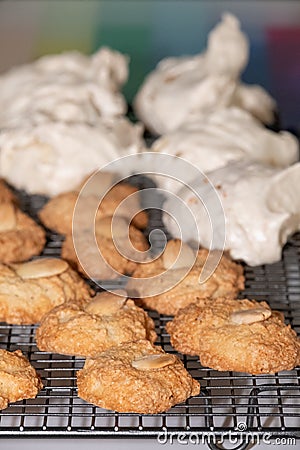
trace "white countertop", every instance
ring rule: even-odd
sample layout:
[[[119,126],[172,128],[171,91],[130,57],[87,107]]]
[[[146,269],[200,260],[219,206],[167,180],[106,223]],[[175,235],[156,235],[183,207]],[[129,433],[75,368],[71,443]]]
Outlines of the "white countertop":
[[[59,449],[63,448],[65,450],[85,450],[85,448],[89,450],[99,450],[99,448],[104,448],[110,450],[120,450],[120,448],[126,450],[141,450],[139,449],[148,450],[171,449],[175,450],[184,449],[188,447],[203,450],[208,450],[207,445],[202,445],[182,444],[175,442],[172,444],[167,444],[163,445],[158,443],[155,439],[151,440],[137,439],[45,439],[5,439],[0,441],[1,443],[1,449],[10,450],[16,450],[20,448],[23,450],[46,450],[53,450],[54,445]],[[278,445],[271,441],[269,445],[265,444],[257,445],[256,448],[263,450],[267,450],[275,446],[286,450],[296,450],[300,448],[300,441],[297,441],[295,445]],[[230,448],[228,444],[224,447],[227,449]]]

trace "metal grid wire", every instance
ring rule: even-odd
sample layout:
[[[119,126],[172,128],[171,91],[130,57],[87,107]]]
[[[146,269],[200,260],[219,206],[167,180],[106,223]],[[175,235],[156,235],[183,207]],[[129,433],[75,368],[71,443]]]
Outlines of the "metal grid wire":
[[[235,430],[242,431],[244,437],[254,432],[259,435],[267,432],[274,436],[289,436],[300,437],[300,368],[278,374],[254,376],[232,372],[219,372],[201,367],[196,357],[188,357],[180,355],[187,369],[201,384],[201,393],[165,413],[154,415],[121,414],[99,408],[85,402],[77,397],[76,382],[76,371],[85,364],[82,358],[63,356],[38,351],[35,342],[35,326],[15,326],[2,323],[0,327],[0,346],[11,351],[21,349],[42,377],[44,388],[35,399],[24,400],[11,405],[0,413],[0,436],[79,437],[95,437],[100,436],[113,437],[156,437],[165,429],[170,433],[182,432],[188,435],[195,433],[213,433],[217,436],[223,436]],[[245,265],[246,287],[241,296],[268,301],[272,307],[283,312],[287,321],[300,335],[300,233],[292,237],[284,249],[282,261],[275,264],[251,268]],[[165,330],[165,324],[170,318],[150,311],[150,316],[154,319],[159,337],[157,343],[168,352],[175,353],[170,344],[169,337]],[[36,218],[36,213],[46,200],[38,196],[27,196],[21,193],[22,208]],[[59,256],[62,239],[59,235],[49,233],[46,247],[42,255]],[[149,231],[161,224],[160,217],[152,212]],[[132,181],[139,185],[139,179],[132,178]],[[246,442],[237,448],[246,448]],[[218,448],[211,443],[210,448]],[[109,286],[119,287],[117,283]]]

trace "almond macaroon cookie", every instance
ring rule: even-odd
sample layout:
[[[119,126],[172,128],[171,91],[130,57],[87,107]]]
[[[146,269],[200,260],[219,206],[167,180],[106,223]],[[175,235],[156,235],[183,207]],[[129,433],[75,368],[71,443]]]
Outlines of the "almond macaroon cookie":
[[[61,256],[65,259],[80,272],[86,276],[96,279],[111,279],[116,278],[124,274],[130,274],[134,271],[138,264],[137,259],[142,261],[146,256],[149,245],[147,240],[141,231],[132,225],[128,225],[126,218],[118,216],[113,218],[109,216],[97,220],[95,224],[95,229],[96,243],[93,233],[82,230],[75,241],[77,245],[74,249],[73,235],[68,235],[63,243],[62,248]]]
[[[39,213],[39,218],[46,227],[61,234],[72,234],[72,229],[73,213],[79,195],[79,191],[71,191],[59,195],[50,199],[48,203],[43,207]],[[112,216],[117,208],[125,199],[134,194],[123,207],[121,205],[118,214],[127,217],[131,219],[132,212],[140,209],[139,201],[136,196],[138,191],[137,188],[127,183],[121,183],[112,187],[102,199],[101,189],[98,194],[100,204],[97,213],[97,218]],[[146,211],[141,211],[132,217],[132,224],[137,228],[142,229],[146,228],[148,221],[148,217]],[[88,190],[85,195],[87,208],[89,204],[89,196],[96,198],[98,191],[92,192]]]
[[[7,408],[9,403],[31,398],[35,398],[39,391],[43,386],[39,376],[38,375],[35,370],[26,358],[25,358],[20,350],[12,352],[0,349],[0,410]]]
[[[68,301],[79,302],[90,300],[90,297],[93,292],[80,276],[73,270],[72,270],[67,262],[61,259],[51,258],[40,258],[29,262],[18,264],[0,264],[0,321],[15,324],[31,324],[38,323],[46,313],[56,306]]]
[[[66,303],[55,308],[45,315],[36,333],[37,346],[42,351],[87,357],[92,357],[109,348],[125,342],[146,339],[154,343],[157,337],[154,328],[154,323],[144,310],[136,306],[134,302],[126,297],[125,291],[116,291],[116,293],[104,292],[97,294],[92,301],[86,304]]]
[[[226,298],[201,299],[179,311],[174,320],[168,323],[166,328],[171,337],[171,344],[177,350],[188,355],[199,355],[200,361],[203,366],[222,371],[233,371],[254,374],[270,374],[284,370],[291,370],[300,363],[300,341],[295,332],[290,326],[285,324],[281,313],[272,310],[266,302],[258,302],[254,300],[237,300]]]
[[[153,414],[167,411],[173,406],[184,401],[191,396],[198,395],[200,391],[200,384],[190,376],[177,356],[165,353],[159,346],[153,346],[149,341],[141,340],[136,342],[126,343],[112,348],[99,354],[93,358],[88,358],[85,363],[84,368],[77,373],[78,394],[81,398],[102,408],[123,412],[128,412],[144,414]]]
[[[133,277],[140,278],[144,278],[144,282],[138,292],[139,295],[138,304],[144,307],[155,310],[162,314],[170,315],[174,315],[182,308],[198,299],[207,297],[214,298],[222,296],[227,296],[236,297],[240,291],[244,288],[244,279],[242,266],[234,262],[225,255],[222,256],[216,269],[208,279],[203,283],[199,284],[199,278],[209,252],[205,249],[201,249],[196,253],[189,246],[178,239],[173,239],[168,242],[164,251],[161,256],[152,262],[139,265],[134,272]],[[153,288],[153,283],[159,283],[163,292],[159,295],[151,296],[151,292]],[[173,287],[164,289],[170,282],[173,282]],[[130,294],[131,284],[129,280],[128,289]],[[162,275],[155,281],[155,276]]]
[[[20,210],[12,203],[2,203],[0,206],[0,261],[5,263],[25,261],[33,256],[40,254],[44,247],[46,241],[45,232],[40,226],[36,224],[34,220]]]

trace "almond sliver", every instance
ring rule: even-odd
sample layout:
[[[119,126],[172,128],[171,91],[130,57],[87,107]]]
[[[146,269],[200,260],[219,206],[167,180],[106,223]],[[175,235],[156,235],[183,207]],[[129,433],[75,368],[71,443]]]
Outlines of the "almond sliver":
[[[148,370],[162,368],[166,366],[170,365],[174,363],[175,359],[173,355],[165,354],[154,354],[150,355],[144,356],[133,361],[132,362],[132,366],[137,369],[140,370]]]
[[[99,293],[85,308],[85,311],[91,314],[102,315],[110,315],[114,314],[121,309],[126,302],[127,298],[126,292],[122,290],[116,290],[116,294],[108,292]]]
[[[261,322],[268,319],[271,315],[272,313],[270,309],[264,308],[255,308],[253,309],[237,311],[233,312],[230,317],[231,322],[232,322],[239,325],[246,324],[250,324],[258,322]]]
[[[82,183],[78,187],[78,191],[81,191],[81,194],[86,197],[92,195],[97,196],[99,201],[100,201],[102,194],[106,193],[106,191],[110,189],[114,186],[114,182],[117,174],[114,172],[108,172],[100,171],[84,179]]]
[[[122,238],[128,236],[128,229],[129,223],[122,217],[115,216],[113,217],[107,217],[97,220],[96,225],[96,233],[101,235],[107,238]]]
[[[167,270],[172,269],[179,269],[192,267],[195,260],[195,256],[194,252],[191,247],[184,243],[179,240],[172,240],[167,243],[165,250],[162,256],[163,267]]]
[[[39,278],[56,276],[61,274],[67,270],[69,266],[67,262],[61,259],[53,258],[42,258],[35,260],[20,264],[16,267],[16,272],[21,278],[26,279],[34,279]]]
[[[16,227],[16,213],[14,205],[10,203],[5,203],[7,204],[2,204],[0,207],[0,232],[10,231]]]

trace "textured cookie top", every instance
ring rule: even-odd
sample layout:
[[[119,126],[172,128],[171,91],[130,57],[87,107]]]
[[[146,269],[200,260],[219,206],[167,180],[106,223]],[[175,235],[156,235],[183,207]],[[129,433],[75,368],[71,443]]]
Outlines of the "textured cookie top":
[[[73,213],[78,197],[78,190],[64,193],[52,198],[42,209],[39,214],[40,219],[46,227],[62,234],[68,234],[72,232]],[[96,217],[101,218],[107,216],[112,216],[121,202],[129,196],[138,192],[137,188],[126,183],[121,183],[113,187],[103,198],[99,206]],[[126,207],[119,207],[118,214],[131,219],[132,212],[139,209],[139,201],[135,195],[126,203]],[[146,212],[142,211],[133,218],[132,223],[138,228],[142,229],[146,227],[148,222],[148,218]],[[101,190],[97,191],[95,188],[95,192],[88,191],[89,196],[85,195],[85,208],[93,207],[88,197],[97,198],[100,202],[102,195]]]
[[[24,356],[20,350],[14,352],[10,352],[0,349],[0,409],[5,409],[8,405],[8,403],[30,398],[35,398],[40,389],[43,387],[40,379],[35,370]]]
[[[205,263],[208,256],[208,250],[202,248],[194,255],[193,250],[185,244],[182,245],[180,240],[175,239],[168,242],[164,252],[159,258],[150,263],[139,265],[133,274],[134,277],[141,278],[145,278],[143,285],[139,290],[139,294],[142,299],[138,301],[144,306],[154,309],[163,314],[172,315],[176,314],[179,309],[184,307],[191,303],[198,298],[211,297],[228,296],[235,297],[244,286],[244,279],[242,266],[234,262],[227,256],[223,255],[215,271],[205,283],[199,283],[199,278]],[[154,282],[160,283],[163,293],[155,296],[151,295],[153,283],[153,278],[160,274],[164,274]],[[175,287],[163,289],[166,284],[166,286],[173,281]],[[181,245],[183,250],[180,257],[176,259],[180,249]],[[192,268],[187,272],[187,266]]]
[[[133,213],[140,209],[140,202],[138,196],[137,197],[138,188],[131,185],[127,183],[120,183],[113,187],[106,195],[101,203],[99,208],[99,212],[100,216],[108,216],[113,215],[116,209],[120,204],[123,200],[127,199],[123,206],[121,205],[118,209],[118,215],[122,215],[122,216],[132,220],[132,224],[137,228],[142,229],[146,228],[148,221],[148,217],[146,212],[142,211],[138,213],[132,217]],[[127,197],[132,196],[129,198]]]
[[[90,299],[93,292],[77,273],[69,267],[68,263],[60,259],[52,258],[40,258],[36,260],[20,264],[0,264],[0,320],[10,323],[17,324],[27,324],[36,323],[40,321],[44,314],[54,307],[62,303],[69,301],[82,303]]]
[[[60,305],[49,312],[43,319],[40,326],[37,331],[36,336],[37,344],[40,350],[82,356],[95,356],[100,352],[124,342],[135,341],[141,339],[148,339],[153,343],[156,338],[156,334],[154,330],[154,322],[146,313],[143,309],[137,307],[134,302],[126,297],[126,293],[120,291],[116,291],[118,295],[112,293],[106,292],[99,294],[87,304],[76,305],[71,303]]]
[[[180,367],[183,365],[177,356],[165,353],[160,346],[153,346],[150,342],[143,340],[139,340],[139,341],[127,343],[121,345],[110,349],[105,352],[100,353],[94,358],[87,359],[83,370],[89,370],[92,368],[99,368],[109,366],[122,366],[130,372],[143,376],[144,370],[148,370],[154,374],[157,373],[156,369],[160,369],[168,366],[169,367],[173,365]],[[158,358],[156,364],[152,364],[151,361],[155,361],[154,356]],[[143,365],[140,361],[148,361],[149,363]],[[141,370],[141,374],[136,372]],[[109,360],[111,364],[107,364]]]
[[[178,351],[193,355],[199,355],[201,364],[217,370],[229,370],[254,374],[269,373],[293,369],[300,361],[300,342],[296,334],[289,325],[285,325],[281,313],[272,310],[266,302],[258,302],[254,300],[236,300],[224,298],[216,299],[201,299],[179,311],[173,321],[167,324],[167,330],[171,336],[171,343]]]
[[[82,230],[76,237],[75,241],[76,247],[76,252],[72,236],[67,235],[62,247],[62,257],[71,263],[83,274],[96,279],[110,279],[119,277],[122,274],[131,274],[137,265],[136,260],[142,260],[147,257],[145,253],[148,249],[149,245],[143,233],[132,225],[129,226],[125,218],[119,217],[114,217],[112,223],[112,217],[104,217],[96,221],[95,225],[96,245],[94,235],[90,230]]]
[[[14,262],[23,261],[35,255],[38,255],[42,250],[46,240],[45,235],[45,231],[38,225],[27,215],[20,210],[12,203],[2,203],[0,206],[0,261],[8,263],[9,262]]]
[[[135,342],[127,343],[110,349],[100,354],[95,358],[86,360],[84,368],[77,373],[78,383],[78,395],[85,400],[104,408],[124,412],[133,412],[151,414],[166,411],[174,405],[186,400],[190,396],[199,394],[200,387],[198,382],[190,376],[179,359],[174,355],[167,354],[159,347],[154,347],[149,341],[141,340]]]

